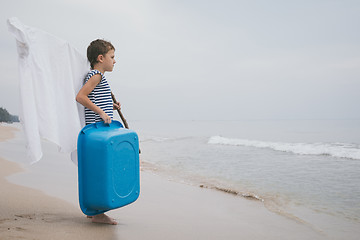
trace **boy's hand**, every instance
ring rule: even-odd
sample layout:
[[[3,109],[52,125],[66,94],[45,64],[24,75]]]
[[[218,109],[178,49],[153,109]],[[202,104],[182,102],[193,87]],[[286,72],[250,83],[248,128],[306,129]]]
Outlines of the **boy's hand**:
[[[111,117],[109,116],[104,112],[99,116],[104,120],[105,123],[110,124],[111,122]]]
[[[113,110],[121,110],[121,104],[118,102],[114,103],[113,104]]]

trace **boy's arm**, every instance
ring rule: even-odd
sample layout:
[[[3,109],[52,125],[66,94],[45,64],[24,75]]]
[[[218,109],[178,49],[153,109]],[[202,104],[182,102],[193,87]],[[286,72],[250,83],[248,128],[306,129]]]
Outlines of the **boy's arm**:
[[[80,90],[76,97],[76,101],[78,102],[87,108],[91,110],[100,115],[100,116],[104,121],[106,123],[111,123],[111,118],[99,107],[94,104],[88,97],[88,96],[93,90],[100,82],[101,80],[101,76],[100,74],[96,74],[89,79]]]

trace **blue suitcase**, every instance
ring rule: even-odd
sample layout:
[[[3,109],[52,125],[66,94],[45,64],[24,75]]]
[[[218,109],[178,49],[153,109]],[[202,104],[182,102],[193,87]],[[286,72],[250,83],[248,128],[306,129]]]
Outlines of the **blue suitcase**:
[[[140,189],[139,158],[139,143],[137,134],[134,131],[124,128],[120,122],[114,120],[111,124],[107,124],[100,122],[85,126],[80,132],[78,138],[78,175],[79,199],[80,207],[83,213],[90,216],[99,214],[117,208],[127,205],[135,201],[139,197]]]

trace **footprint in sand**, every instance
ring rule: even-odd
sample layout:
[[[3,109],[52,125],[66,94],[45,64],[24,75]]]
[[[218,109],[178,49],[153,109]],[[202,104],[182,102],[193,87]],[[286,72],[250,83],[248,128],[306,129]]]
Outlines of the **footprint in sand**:
[[[18,231],[26,231],[26,229],[21,227],[15,227],[15,230]]]
[[[0,224],[4,223],[5,222],[11,220],[9,219],[0,219]]]
[[[15,215],[16,217],[30,219],[30,220],[35,219],[35,214],[18,214],[20,215]]]

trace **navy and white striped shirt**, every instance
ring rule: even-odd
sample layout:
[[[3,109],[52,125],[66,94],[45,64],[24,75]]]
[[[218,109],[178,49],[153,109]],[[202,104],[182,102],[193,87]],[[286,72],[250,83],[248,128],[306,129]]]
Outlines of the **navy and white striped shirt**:
[[[93,76],[96,74],[101,74],[102,78],[100,82],[88,96],[88,97],[93,103],[99,107],[109,116],[113,119],[113,103],[111,95],[111,90],[109,85],[105,77],[100,71],[96,70],[91,70],[87,75],[85,79],[84,84]],[[97,122],[103,121],[100,115],[85,107],[85,121],[86,125]]]

